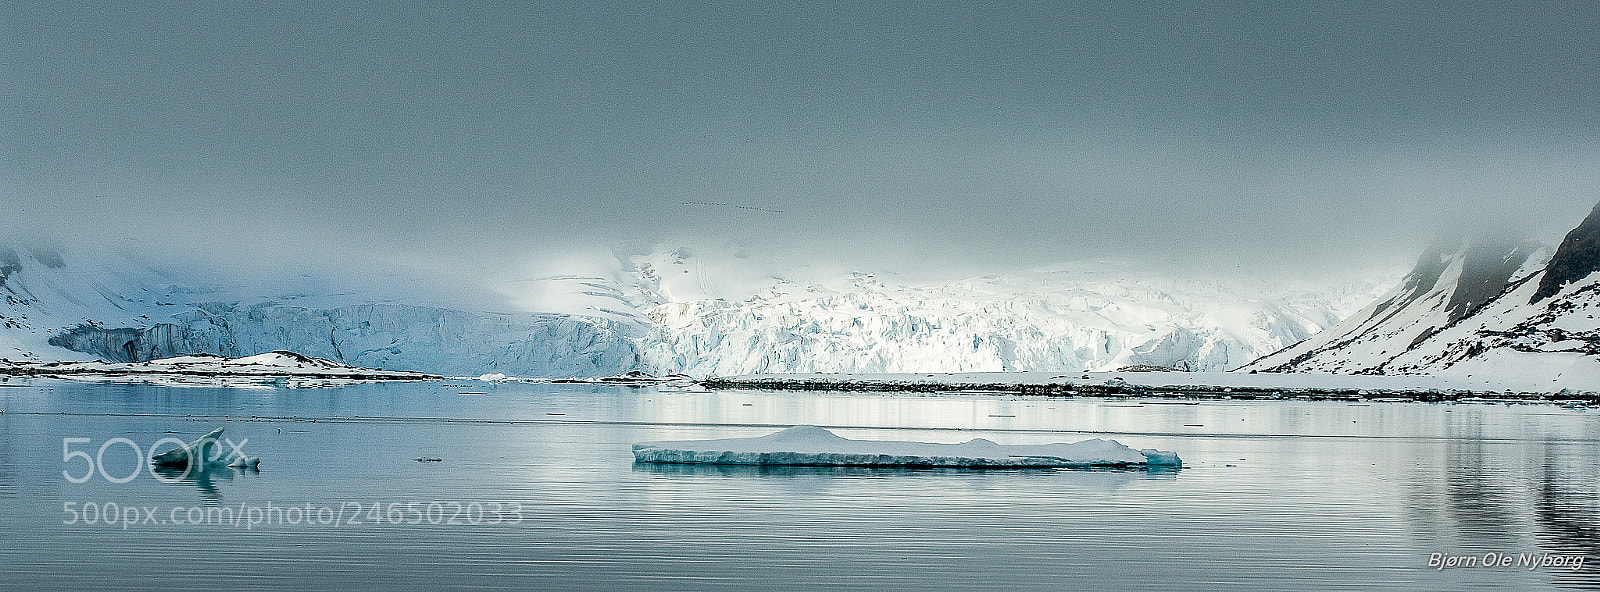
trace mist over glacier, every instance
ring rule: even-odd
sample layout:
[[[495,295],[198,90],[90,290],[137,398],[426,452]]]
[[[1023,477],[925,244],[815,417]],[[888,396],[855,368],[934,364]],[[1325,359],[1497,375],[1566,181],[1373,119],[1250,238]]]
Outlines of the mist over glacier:
[[[1589,4],[1199,5],[1181,2],[1000,4],[835,3],[767,5],[488,2],[474,5],[158,5],[21,1],[0,6],[0,239],[22,253],[6,311],[11,352],[140,356],[191,347],[220,352],[275,346],[392,365],[429,363],[543,374],[563,372],[908,369],[1100,368],[1125,362],[1224,368],[1330,325],[1368,285],[1385,282],[1437,238],[1491,226],[1553,245],[1600,193],[1600,85],[1600,57]],[[29,255],[33,243],[53,243],[65,267]],[[130,252],[168,280],[109,261]],[[1074,261],[1119,262],[1074,272],[1057,266]]]
[[[680,247],[631,258],[640,277],[656,286],[662,302],[648,309],[649,330],[640,340],[641,365],[656,372],[704,376],[775,372],[943,372],[1045,370],[1059,371],[1106,370],[1129,365],[1150,365],[1200,370],[1229,370],[1320,332],[1366,302],[1383,280],[1306,287],[1283,282],[1148,269],[1127,262],[1086,261],[1010,273],[946,280],[918,279],[890,273],[846,273],[820,279],[796,279],[773,274],[756,290],[753,278],[736,270],[760,267],[745,250]],[[718,280],[731,275],[744,281]]]
[[[130,258],[22,248],[6,250],[6,356],[18,359],[100,358],[110,361],[140,361],[200,352],[234,357],[284,349],[362,366],[469,376],[486,373],[555,378],[608,376],[632,370],[702,376],[766,372],[905,372],[909,371],[1100,370],[1139,364],[1223,371],[1309,337],[1365,303],[1384,283],[1374,280],[1313,285],[1145,269],[1127,262],[1089,261],[1011,273],[953,279],[882,272],[842,271],[837,265],[789,266],[781,254],[759,248],[700,242],[617,249],[471,285],[442,285],[437,279],[396,270],[337,275],[338,268],[304,269],[290,279],[220,282],[226,271],[155,267]]]

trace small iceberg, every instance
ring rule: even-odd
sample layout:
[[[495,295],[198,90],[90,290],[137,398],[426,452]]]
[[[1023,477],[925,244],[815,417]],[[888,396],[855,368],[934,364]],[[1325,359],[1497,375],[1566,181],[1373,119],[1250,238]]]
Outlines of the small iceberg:
[[[152,456],[152,462],[157,468],[192,470],[203,473],[218,467],[246,468],[259,469],[260,458],[241,455],[237,449],[224,453],[219,442],[224,429],[219,427],[196,440],[179,448],[175,448]],[[198,464],[191,463],[191,459],[199,460]]]
[[[1093,439],[1078,442],[1037,445],[1003,445],[981,438],[958,444],[944,444],[920,442],[855,440],[840,437],[825,429],[813,426],[795,426],[767,436],[711,440],[646,442],[633,445],[635,461],[649,463],[746,465],[907,467],[1019,468],[1024,467],[1113,468],[1181,468],[1181,461],[1175,453],[1155,450],[1136,450],[1113,440]]]

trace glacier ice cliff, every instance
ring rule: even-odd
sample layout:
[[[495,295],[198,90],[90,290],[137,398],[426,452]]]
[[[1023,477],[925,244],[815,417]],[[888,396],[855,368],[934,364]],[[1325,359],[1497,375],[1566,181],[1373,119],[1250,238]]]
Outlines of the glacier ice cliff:
[[[523,377],[597,377],[639,370],[657,374],[683,373],[703,377],[775,372],[1088,371],[1143,365],[1206,371],[1227,370],[1313,336],[1372,299],[1372,286],[1351,284],[1307,290],[1157,275],[1127,264],[1090,262],[950,281],[918,281],[889,274],[820,271],[805,277],[779,275],[783,254],[760,257],[736,249],[659,245],[652,251],[616,254],[606,273],[575,273],[514,282],[523,313],[486,312],[382,289],[337,287],[321,283],[236,285],[188,272],[157,271],[132,261],[82,261],[50,252],[0,249],[0,357],[41,360],[95,357],[111,361],[142,361],[204,352],[233,358],[282,349],[359,366],[463,376],[497,373]]]
[[[1101,263],[1069,266],[934,284],[887,281],[861,272],[835,282],[775,281],[770,287],[738,300],[710,297],[668,302],[648,309],[650,328],[638,345],[641,362],[647,371],[708,376],[801,372],[926,372],[1107,370],[1130,365],[1149,365],[1208,371],[1229,370],[1318,333],[1370,298],[1370,290],[1312,294],[1283,291],[1264,298],[1219,282],[1153,278],[1122,265]],[[670,285],[681,262],[664,258],[637,262],[641,268],[662,279],[665,295],[692,291]]]
[[[620,374],[638,366],[632,337],[639,331],[625,322],[566,314],[503,313],[390,302],[396,293],[362,293],[341,285],[222,285],[208,277],[177,276],[128,259],[76,260],[51,251],[0,248],[0,357],[37,360],[101,359],[125,363],[194,354],[242,357],[281,349],[364,367],[472,376],[490,372],[537,377],[594,377]]]
[[[421,371],[453,375],[475,375],[493,371],[518,376],[591,377],[615,375],[633,368],[637,364],[632,340],[607,321],[552,314],[501,314],[393,304],[368,304],[319,309],[268,303],[239,306],[220,303],[205,303],[171,316],[171,320],[142,328],[102,328],[83,324],[50,338],[49,344],[115,361],[142,361],[196,353],[238,357],[265,351],[286,350],[363,367]]]

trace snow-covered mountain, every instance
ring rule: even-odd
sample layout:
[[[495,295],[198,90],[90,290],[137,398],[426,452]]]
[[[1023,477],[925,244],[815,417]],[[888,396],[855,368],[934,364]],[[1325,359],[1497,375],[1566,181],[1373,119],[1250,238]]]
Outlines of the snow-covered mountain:
[[[769,276],[767,286],[752,290],[749,282],[733,282],[744,294],[719,297],[714,281],[723,267],[755,265],[681,248],[633,258],[642,276],[656,278],[666,302],[647,311],[653,326],[639,342],[640,361],[647,371],[701,376],[783,372],[952,372],[1034,370],[1060,371],[1105,370],[1136,364],[1204,370],[1227,370],[1320,332],[1371,298],[1377,283],[1316,292],[1291,290],[1262,283],[1245,286],[1212,280],[1164,278],[1127,264],[1088,262],[1002,275],[941,282],[917,282],[891,275],[858,273],[805,281]]]
[[[632,329],[608,320],[562,314],[521,314],[486,312],[396,301],[396,294],[365,293],[311,279],[300,285],[243,286],[219,284],[194,277],[176,277],[127,258],[115,258],[106,263],[70,261],[54,251],[38,249],[0,249],[0,324],[0,356],[16,359],[139,361],[202,353],[236,358],[283,349],[358,366],[459,375],[495,372],[522,376],[589,377],[614,375],[636,367]]]
[[[1600,384],[1600,302],[1600,214],[1599,206],[1553,252],[1525,244],[1473,244],[1451,252],[1432,251],[1424,255],[1414,270],[1390,293],[1323,334],[1247,365],[1244,371],[1388,374],[1431,374],[1456,377],[1493,373],[1496,377],[1521,376],[1528,385],[1553,390],[1570,387],[1591,390]]]
[[[786,253],[737,248],[676,245],[616,254],[573,271],[505,282],[500,290],[512,307],[531,312],[483,312],[393,287],[337,285],[311,277],[295,281],[234,284],[191,273],[158,270],[131,260],[82,261],[43,250],[0,250],[4,356],[16,359],[87,359],[138,361],[198,353],[237,357],[283,349],[366,367],[460,375],[494,373],[528,377],[586,377],[612,375],[638,369],[657,374],[726,375],[763,372],[948,372],[1025,370],[1080,371],[1146,365],[1204,370],[1227,370],[1320,332],[1374,297],[1379,281],[1306,291],[1263,282],[1174,276],[1120,263],[1082,262],[1037,270],[956,280],[915,279],[897,275],[793,265]]]
[[[1479,310],[1486,303],[1500,294],[1510,282],[1523,280],[1540,269],[1551,255],[1548,249],[1532,243],[1499,240],[1436,246],[1423,253],[1413,270],[1396,287],[1328,331],[1250,363],[1240,370],[1251,371],[1290,372],[1369,373],[1380,374],[1390,361],[1436,333]]]

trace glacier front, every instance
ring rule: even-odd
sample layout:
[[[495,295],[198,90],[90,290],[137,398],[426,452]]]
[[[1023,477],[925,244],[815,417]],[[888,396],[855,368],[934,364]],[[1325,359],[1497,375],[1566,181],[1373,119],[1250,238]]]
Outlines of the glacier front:
[[[400,276],[400,286],[347,285],[313,274],[281,281],[239,279],[199,269],[159,269],[137,260],[102,254],[99,259],[45,250],[15,249],[0,243],[0,358],[38,362],[93,359],[129,363],[200,354],[237,358],[283,350],[360,367],[471,376],[495,372],[524,377],[587,378],[617,375],[637,367],[633,327],[613,319],[562,313],[496,312],[466,308],[471,299],[441,297],[415,285],[421,281]]]
[[[857,273],[806,279],[773,276],[742,291],[718,288],[717,278],[757,275],[711,250],[675,250],[633,257],[632,263],[663,303],[648,308],[648,330],[637,346],[642,369],[653,373],[716,376],[775,373],[1106,371],[1128,366],[1146,365],[1193,371],[1226,371],[1308,338],[1332,325],[1376,296],[1380,281],[1314,289],[1196,277],[1168,277],[1117,262],[1087,262],[952,281],[921,281],[885,274]]]
[[[635,371],[703,377],[783,372],[923,372],[1106,371],[1134,365],[1193,371],[1226,371],[1314,335],[1365,304],[1377,292],[1358,283],[1302,287],[1158,273],[1118,262],[1086,262],[965,279],[915,277],[834,269],[796,270],[783,254],[731,247],[657,247],[641,252],[614,252],[604,265],[592,262],[540,277],[513,277],[443,296],[400,274],[386,287],[361,278],[335,281],[310,272],[279,283],[188,269],[152,268],[137,261],[0,247],[0,358],[46,361],[79,359],[136,362],[200,353],[234,357],[284,350],[363,367],[459,376],[493,374],[529,378],[593,378]]]

